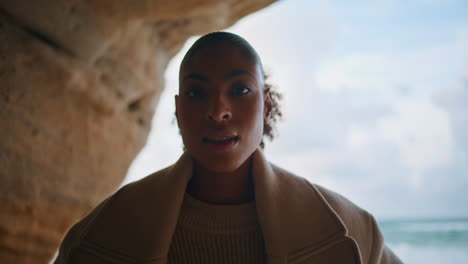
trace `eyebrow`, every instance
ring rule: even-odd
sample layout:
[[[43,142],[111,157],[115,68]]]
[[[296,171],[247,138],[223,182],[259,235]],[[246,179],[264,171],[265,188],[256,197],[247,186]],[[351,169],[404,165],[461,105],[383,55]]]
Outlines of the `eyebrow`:
[[[240,75],[245,75],[243,74],[249,75],[254,78],[256,77],[253,74],[246,70],[240,69],[236,70],[235,70],[225,75],[224,79],[227,80],[231,79]]]
[[[240,75],[248,75],[254,78],[256,77],[253,74],[246,70],[241,69],[237,69],[229,73],[224,76],[224,80],[229,80],[234,78]],[[208,83],[211,81],[203,75],[195,73],[190,73],[184,77],[184,81],[186,79],[193,79]]]
[[[200,74],[194,73],[193,73],[186,75],[184,78],[184,80],[189,79],[193,79],[205,82],[210,82],[207,78]]]

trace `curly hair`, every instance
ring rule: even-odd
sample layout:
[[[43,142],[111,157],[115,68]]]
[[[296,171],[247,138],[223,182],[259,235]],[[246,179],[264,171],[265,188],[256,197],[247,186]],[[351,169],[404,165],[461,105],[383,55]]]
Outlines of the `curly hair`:
[[[270,74],[264,73],[264,80],[265,86],[264,93],[270,92],[271,104],[272,108],[268,120],[264,123],[263,136],[268,138],[271,142],[275,137],[277,132],[276,129],[276,123],[282,118],[283,114],[282,114],[280,102],[282,98],[282,94],[276,90],[276,86],[272,85],[269,81]],[[260,146],[264,150],[265,144],[263,137]]]

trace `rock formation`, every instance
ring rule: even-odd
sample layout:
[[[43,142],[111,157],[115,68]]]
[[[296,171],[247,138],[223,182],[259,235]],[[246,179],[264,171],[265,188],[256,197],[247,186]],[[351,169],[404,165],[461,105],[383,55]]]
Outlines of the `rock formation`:
[[[242,17],[268,5],[275,0],[186,0],[180,1],[158,0],[0,0],[0,263],[47,263],[55,252],[67,229],[106,196],[115,191],[125,176],[128,166],[145,143],[154,111],[164,84],[163,75],[167,64],[182,46],[188,37],[226,28]]]

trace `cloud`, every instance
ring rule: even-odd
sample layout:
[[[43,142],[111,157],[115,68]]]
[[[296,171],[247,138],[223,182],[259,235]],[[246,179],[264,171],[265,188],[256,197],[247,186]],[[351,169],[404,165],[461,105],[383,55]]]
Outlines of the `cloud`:
[[[450,120],[450,124],[453,132],[456,159],[467,167],[467,170],[462,173],[468,180],[468,134],[465,132],[468,131],[468,76],[465,74],[459,81],[458,85],[454,87],[439,90],[433,97],[433,101],[448,112]]]
[[[252,15],[247,18],[240,21],[229,30],[246,38],[256,49],[267,67],[275,68],[283,70],[288,67],[277,67],[279,63],[285,66],[289,66],[293,67],[299,63],[306,63],[309,67],[314,65],[325,54],[333,48],[335,43],[338,32],[334,7],[329,1],[321,0],[315,1],[305,1],[301,2],[289,1],[279,1],[271,6]]]
[[[354,166],[358,166],[362,168],[370,168],[377,163],[375,152],[376,149],[375,146],[376,141],[375,136],[369,128],[364,127],[354,124],[349,127],[346,137],[345,150],[349,154],[348,158],[353,161]]]
[[[399,13],[403,5],[384,0],[385,5],[363,2],[358,6],[351,4],[350,9],[342,4],[334,6],[323,1],[281,1],[241,21],[229,30],[244,36],[260,53],[267,69],[272,69],[272,80],[284,94],[283,107],[284,121],[278,124],[279,136],[273,143],[267,142],[265,153],[271,161],[303,177],[337,191],[379,216],[407,216],[468,215],[468,211],[456,202],[468,198],[464,190],[468,185],[468,68],[468,26],[449,21],[441,24],[432,20],[417,26],[410,20],[405,20],[406,25],[387,23],[388,18],[394,22],[394,15]],[[132,165],[126,183],[171,164],[182,152],[177,127],[171,124],[174,109],[173,96],[177,90],[177,70],[182,52],[172,62],[166,73],[167,89],[161,98],[147,145]],[[377,25],[368,24],[369,17],[380,18]],[[385,23],[393,32],[382,32]],[[363,12],[360,6],[369,8]],[[356,21],[354,16],[363,17]]]
[[[336,162],[334,154],[326,151],[314,150],[308,150],[310,151],[299,153],[290,153],[283,155],[267,155],[274,163],[278,163],[278,165],[287,165],[287,167],[290,171],[311,181],[317,183],[332,187],[335,185],[332,181],[333,178],[329,176],[329,170],[336,166],[335,162]]]
[[[344,89],[363,90],[367,90],[372,93],[377,93],[394,85],[393,77],[391,69],[393,65],[391,65],[391,60],[381,55],[366,53],[368,54],[356,54],[350,55],[339,61],[322,66],[316,73],[316,80],[318,88],[324,90],[336,93]]]
[[[400,159],[405,166],[412,169],[413,173],[411,179],[412,185],[418,185],[422,179],[424,171],[434,168],[450,166],[453,159],[453,143],[451,127],[448,113],[428,100],[420,99],[405,99],[395,105],[395,113],[391,116],[379,121],[377,131],[384,142],[393,144],[398,147]]]

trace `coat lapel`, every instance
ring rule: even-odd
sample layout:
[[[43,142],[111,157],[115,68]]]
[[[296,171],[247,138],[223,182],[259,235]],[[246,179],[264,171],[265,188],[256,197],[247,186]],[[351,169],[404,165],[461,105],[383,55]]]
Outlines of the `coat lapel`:
[[[188,154],[184,153],[175,164],[165,169],[136,182],[127,185],[114,194],[88,231],[84,238],[89,248],[103,245],[115,252],[125,252],[126,257],[115,254],[114,259],[120,259],[125,263],[131,263],[124,258],[134,258],[136,263],[165,263],[179,214],[187,184],[192,174],[192,160]],[[111,255],[112,252],[108,251],[104,255]]]
[[[348,231],[343,223],[315,187],[304,179],[296,176],[280,168],[269,163],[265,158],[262,152],[259,150],[254,153],[253,171],[257,209],[259,220],[263,233],[267,252],[270,263],[360,263],[359,251],[354,240],[347,236]]]
[[[260,225],[263,233],[269,264],[290,263],[361,263],[358,249],[354,240],[347,236],[347,229],[316,188],[305,180],[269,163],[258,149],[253,155],[252,171],[254,180],[256,205]],[[122,260],[126,257],[134,258],[136,262],[153,263],[165,263],[179,214],[187,184],[192,176],[193,162],[186,152],[175,164],[153,175],[126,186],[114,195],[101,215],[96,218],[94,223],[85,235],[85,240],[89,247],[104,245],[116,252],[125,252],[126,256],[115,256]]]

